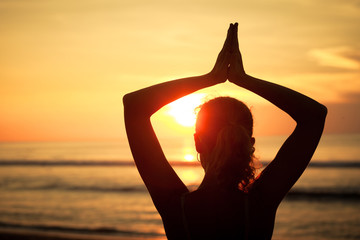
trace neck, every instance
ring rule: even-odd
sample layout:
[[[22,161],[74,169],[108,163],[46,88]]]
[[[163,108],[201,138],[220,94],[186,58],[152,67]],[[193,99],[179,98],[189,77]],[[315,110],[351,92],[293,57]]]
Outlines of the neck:
[[[201,183],[199,187],[199,189],[202,188],[202,189],[207,188],[213,188],[218,187],[218,182],[217,178],[214,174],[207,172],[206,172],[202,182]]]

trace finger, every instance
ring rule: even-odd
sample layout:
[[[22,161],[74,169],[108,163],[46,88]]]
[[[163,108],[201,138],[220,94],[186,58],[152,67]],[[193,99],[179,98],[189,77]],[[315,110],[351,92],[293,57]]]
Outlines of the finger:
[[[228,30],[228,35],[226,41],[226,47],[229,48],[231,47],[233,37],[234,25],[232,24],[230,24],[230,26]]]
[[[239,51],[238,36],[238,23],[235,23],[233,28],[235,29],[232,32],[233,36],[232,37],[233,41],[232,42],[232,52],[234,52],[234,53],[238,51]]]
[[[232,39],[233,39],[232,43],[232,47],[231,48],[232,54],[230,60],[231,64],[233,64],[237,63],[240,58],[241,60],[241,54],[239,49],[238,36],[238,23],[235,23],[233,28],[234,28],[232,33],[233,33]]]
[[[234,37],[237,50],[239,50],[238,34],[238,23],[235,23],[235,27],[234,34],[235,36]]]
[[[229,29],[228,27],[227,35],[224,45],[224,47],[228,45],[229,43],[229,41],[231,37],[232,32],[233,24],[230,24]]]
[[[230,48],[232,43],[233,30],[233,26],[235,25],[231,24],[230,24],[227,34],[227,36],[222,50],[226,51],[226,50]]]

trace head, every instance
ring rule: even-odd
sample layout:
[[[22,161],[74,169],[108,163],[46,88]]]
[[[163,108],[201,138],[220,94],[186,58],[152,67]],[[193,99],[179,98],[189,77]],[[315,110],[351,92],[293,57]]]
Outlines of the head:
[[[194,136],[196,148],[200,156],[201,163],[206,173],[215,174],[221,184],[228,186],[245,188],[254,178],[253,156],[255,139],[253,137],[253,120],[252,115],[248,107],[242,102],[236,99],[228,97],[218,97],[207,102],[200,106],[197,118],[196,127],[196,132]]]

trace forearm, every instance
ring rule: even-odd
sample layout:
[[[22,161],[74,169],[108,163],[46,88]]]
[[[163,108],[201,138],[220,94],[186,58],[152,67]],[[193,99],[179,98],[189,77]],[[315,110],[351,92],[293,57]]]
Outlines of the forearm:
[[[150,117],[154,113],[164,106],[173,101],[203,88],[209,87],[213,85],[217,84],[216,79],[209,74],[205,74],[205,75],[186,78],[170,81],[151,86],[125,95],[123,99],[124,105],[127,111],[132,111],[140,113],[145,116]]]
[[[270,82],[255,78],[246,74],[245,73],[242,77],[233,82],[237,85],[253,92],[269,101],[287,113],[298,123],[304,121],[318,119],[323,119],[327,113],[326,107],[312,99],[300,93],[290,89]]]

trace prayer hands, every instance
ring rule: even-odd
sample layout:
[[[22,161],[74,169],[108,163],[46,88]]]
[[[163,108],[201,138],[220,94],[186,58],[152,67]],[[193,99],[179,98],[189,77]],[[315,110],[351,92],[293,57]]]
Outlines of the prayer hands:
[[[243,66],[241,54],[239,50],[238,38],[237,33],[238,35],[238,23],[230,24],[225,42],[223,47],[219,54],[214,67],[209,75],[219,83],[225,82],[227,79],[231,82],[234,82],[242,78],[245,74]]]
[[[232,40],[233,36],[234,26],[235,25],[231,24],[228,30],[226,39],[222,49],[219,54],[217,58],[216,62],[213,68],[209,74],[209,76],[213,79],[218,83],[220,83],[225,82],[228,78],[228,68],[230,63],[232,44]]]
[[[228,72],[228,80],[233,83],[239,80],[240,79],[242,79],[245,74],[244,68],[243,66],[242,57],[239,49],[238,36],[238,23],[235,23],[233,26],[231,34],[232,34],[231,54]]]

